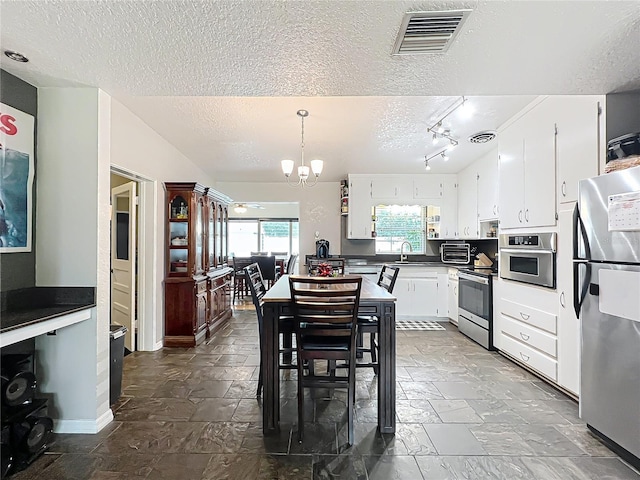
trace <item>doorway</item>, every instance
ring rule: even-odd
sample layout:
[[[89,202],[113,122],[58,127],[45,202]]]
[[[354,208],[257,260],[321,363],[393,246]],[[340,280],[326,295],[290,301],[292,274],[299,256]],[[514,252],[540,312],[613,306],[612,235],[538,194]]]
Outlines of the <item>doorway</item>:
[[[125,339],[125,348],[130,351],[152,351],[162,347],[162,339],[157,324],[157,293],[154,280],[156,276],[157,234],[154,227],[157,186],[156,182],[112,165],[110,179],[112,199],[111,242],[111,293],[110,302],[111,322],[126,326],[128,330]]]

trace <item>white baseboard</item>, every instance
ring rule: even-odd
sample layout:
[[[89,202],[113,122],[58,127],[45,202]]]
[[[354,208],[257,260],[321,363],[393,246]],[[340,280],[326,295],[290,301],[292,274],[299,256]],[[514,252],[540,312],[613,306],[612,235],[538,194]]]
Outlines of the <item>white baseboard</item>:
[[[156,343],[153,348],[153,351],[159,350],[159,349],[163,348],[163,341],[160,341]]]
[[[97,420],[63,420],[65,419],[54,420],[54,433],[72,433],[93,434],[97,433],[109,424],[114,419],[112,409],[107,409]]]

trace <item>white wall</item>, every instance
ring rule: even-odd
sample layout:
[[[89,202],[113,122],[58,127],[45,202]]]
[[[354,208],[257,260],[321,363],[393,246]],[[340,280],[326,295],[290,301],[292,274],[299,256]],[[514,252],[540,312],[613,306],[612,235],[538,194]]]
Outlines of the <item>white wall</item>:
[[[96,286],[96,305],[89,320],[61,330],[58,336],[41,336],[35,341],[45,380],[40,387],[42,391],[54,393],[54,410],[59,421],[56,430],[96,432],[112,419],[109,404],[109,224],[98,221],[105,215],[109,216],[109,171],[110,101],[107,95],[95,88],[41,88],[38,93],[38,145],[36,230],[36,286]]]
[[[299,218],[299,207],[298,203],[284,202],[280,202],[276,203],[272,202],[260,202],[260,205],[264,208],[257,208],[247,207],[247,211],[244,213],[239,213],[234,211],[234,203],[229,210],[229,218],[249,218],[253,219],[260,218],[271,219],[282,218],[284,219]],[[252,203],[246,202],[250,205]]]
[[[206,186],[213,186],[213,179],[118,101],[111,97],[111,165],[115,166],[153,181],[155,185],[155,202],[151,208],[155,209],[156,239],[155,244],[140,244],[139,256],[145,255],[149,257],[149,252],[142,249],[152,248],[149,264],[155,278],[156,296],[152,341],[157,348],[162,345],[164,330],[164,298],[163,291],[164,269],[165,196],[163,181],[181,181],[198,182]],[[109,224],[108,212],[100,221]]]
[[[287,185],[283,177],[282,183],[253,183],[231,182],[217,182],[215,188],[235,199],[242,199],[247,202],[299,202],[300,260],[303,265],[305,255],[315,253],[315,232],[319,232],[319,238],[329,239],[332,255],[340,254],[340,219],[340,184],[336,182],[320,182],[311,188],[293,188]]]

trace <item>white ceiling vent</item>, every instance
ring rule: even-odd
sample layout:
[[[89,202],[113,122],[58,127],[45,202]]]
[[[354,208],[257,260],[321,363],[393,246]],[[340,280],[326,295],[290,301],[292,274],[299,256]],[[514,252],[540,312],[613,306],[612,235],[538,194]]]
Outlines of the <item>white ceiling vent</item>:
[[[496,137],[496,132],[487,130],[488,131],[481,131],[474,134],[469,137],[468,141],[473,144],[483,144],[488,142],[492,140]]]
[[[392,54],[397,55],[430,54],[446,52],[471,10],[460,10],[425,12],[409,12],[405,14]]]

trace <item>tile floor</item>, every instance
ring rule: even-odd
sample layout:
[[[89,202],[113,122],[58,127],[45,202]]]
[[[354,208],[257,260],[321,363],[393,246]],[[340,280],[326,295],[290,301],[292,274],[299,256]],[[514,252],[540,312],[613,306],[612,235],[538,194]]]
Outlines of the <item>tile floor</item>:
[[[136,353],[125,357],[123,396],[115,407],[115,421],[97,435],[57,435],[51,450],[26,470],[11,477],[15,480],[36,479],[58,480],[147,479],[195,480],[242,479],[429,479],[534,479],[538,480],[605,479],[640,479],[639,475],[591,435],[579,417],[576,403],[496,353],[485,351],[447,324],[447,331],[398,332],[397,387],[397,433],[393,436],[376,434],[376,381],[371,369],[358,369],[356,425],[356,445],[346,448],[344,392],[336,391],[330,402],[325,394],[307,398],[308,423],[302,446],[295,441],[297,417],[295,371],[282,372],[282,433],[278,436],[262,437],[260,404],[256,397],[258,355],[256,319],[249,303],[237,309],[230,324],[205,344],[191,349],[165,349],[151,353]]]

